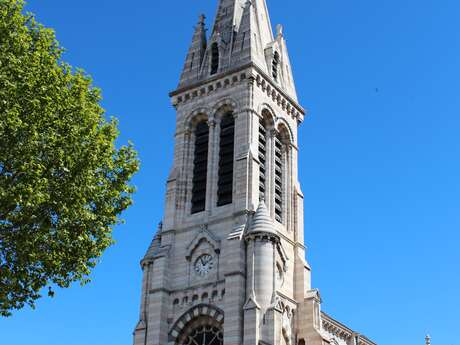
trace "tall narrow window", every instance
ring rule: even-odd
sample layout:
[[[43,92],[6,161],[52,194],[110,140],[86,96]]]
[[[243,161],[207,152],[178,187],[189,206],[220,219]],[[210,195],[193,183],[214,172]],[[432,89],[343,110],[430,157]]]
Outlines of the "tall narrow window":
[[[218,45],[217,43],[213,43],[211,47],[211,75],[215,74],[218,72],[219,64],[219,50]]]
[[[209,128],[205,120],[196,125],[195,134],[195,143],[194,160],[193,175],[192,198],[192,208],[191,210],[192,214],[200,212],[205,210],[206,198],[207,171],[208,155]]]
[[[218,200],[217,205],[220,206],[226,205],[232,203],[233,189],[233,175],[234,153],[234,147],[235,123],[233,113],[229,113],[224,116],[221,122],[220,133],[219,169],[218,186]]]
[[[275,135],[275,193],[274,197],[275,205],[275,218],[279,223],[283,223],[283,189],[284,167],[285,169],[284,163],[284,159],[283,144],[279,135]]]
[[[266,185],[266,162],[267,134],[266,123],[264,119],[260,117],[259,122],[259,152],[258,156],[260,164],[259,181],[259,196],[260,200],[265,199]]]
[[[275,81],[278,81],[278,77],[279,71],[278,72],[279,67],[280,57],[278,52],[275,52],[272,63],[272,75]]]

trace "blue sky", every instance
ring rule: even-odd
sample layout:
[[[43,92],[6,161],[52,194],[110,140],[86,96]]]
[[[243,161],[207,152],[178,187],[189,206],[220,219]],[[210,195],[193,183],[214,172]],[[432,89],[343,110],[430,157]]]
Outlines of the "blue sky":
[[[300,177],[305,197],[307,258],[313,269],[313,285],[321,290],[324,311],[382,344],[422,345],[427,331],[433,336],[433,344],[453,345],[460,344],[453,337],[458,326],[460,305],[460,230],[460,98],[458,94],[460,87],[460,2],[453,0],[268,0],[272,22],[284,24],[300,101],[311,112],[300,129]],[[141,279],[139,263],[162,216],[164,185],[171,164],[175,115],[167,95],[176,85],[198,14],[206,12],[209,22],[214,15],[217,0],[157,1],[81,0],[77,1],[31,0],[28,7],[43,24],[56,29],[58,38],[67,51],[65,58],[71,65],[82,67],[93,76],[96,85],[102,88],[106,113],[120,117],[121,143],[132,140],[140,154],[142,168],[134,181],[138,189],[133,207],[123,215],[127,223],[115,229],[116,244],[105,253],[88,286],[57,291],[56,298],[39,300],[35,311],[26,308],[8,319],[0,319],[0,343],[15,345],[132,344],[131,333],[137,321]]]

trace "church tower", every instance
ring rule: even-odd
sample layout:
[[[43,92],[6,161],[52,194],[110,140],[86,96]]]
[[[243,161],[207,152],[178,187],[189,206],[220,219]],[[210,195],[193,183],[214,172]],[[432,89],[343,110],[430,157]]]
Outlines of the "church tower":
[[[298,180],[298,128],[304,119],[305,112],[298,100],[283,29],[279,24],[273,33],[265,0],[219,0],[215,21],[208,36],[204,16],[199,17],[177,89],[169,94],[177,112],[175,138],[174,161],[167,181],[164,218],[141,264],[143,275],[140,318],[134,332],[134,345],[321,345],[325,344],[370,345],[374,343],[321,312],[319,292],[310,286],[310,268],[305,259],[303,212],[303,197]]]

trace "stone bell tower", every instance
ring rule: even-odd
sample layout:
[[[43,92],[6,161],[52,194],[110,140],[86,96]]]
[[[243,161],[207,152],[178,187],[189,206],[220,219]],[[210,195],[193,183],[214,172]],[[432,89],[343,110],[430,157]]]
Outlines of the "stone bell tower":
[[[259,345],[330,344],[335,337],[337,344],[374,344],[347,328],[338,336],[341,325],[320,311],[320,293],[310,287],[310,268],[305,259],[303,215],[303,197],[298,180],[298,128],[304,118],[304,109],[299,105],[282,26],[278,26],[274,36],[265,0],[219,0],[214,24],[208,36],[203,15],[199,17],[177,89],[169,95],[177,112],[173,165],[167,181],[164,218],[141,264],[143,276],[140,318],[134,332],[134,345]]]

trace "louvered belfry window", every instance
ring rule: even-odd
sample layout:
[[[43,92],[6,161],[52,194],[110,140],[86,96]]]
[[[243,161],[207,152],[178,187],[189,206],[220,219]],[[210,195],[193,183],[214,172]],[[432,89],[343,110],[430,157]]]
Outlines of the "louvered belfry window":
[[[218,72],[219,64],[219,50],[218,45],[217,43],[213,43],[211,47],[211,75],[215,74]]]
[[[259,138],[258,142],[259,144],[258,156],[260,164],[259,179],[259,197],[262,201],[265,199],[266,187],[266,165],[267,143],[267,134],[266,123],[264,119],[260,117],[259,122]]]
[[[283,144],[278,134],[275,137],[275,193],[274,197],[275,205],[275,218],[279,223],[283,223],[283,193],[284,165],[283,148]]]
[[[272,75],[275,81],[279,80],[278,79],[278,69],[280,60],[279,53],[277,52],[275,52],[274,57],[272,63]]]
[[[192,205],[191,214],[205,211],[206,197],[207,171],[208,155],[209,129],[207,121],[202,121],[196,126],[195,133],[195,141],[193,175],[192,198]]]
[[[230,112],[224,116],[221,122],[220,133],[219,169],[218,174],[218,197],[217,206],[223,206],[232,203],[233,191],[233,175],[234,153],[235,122],[234,120],[233,113]]]

